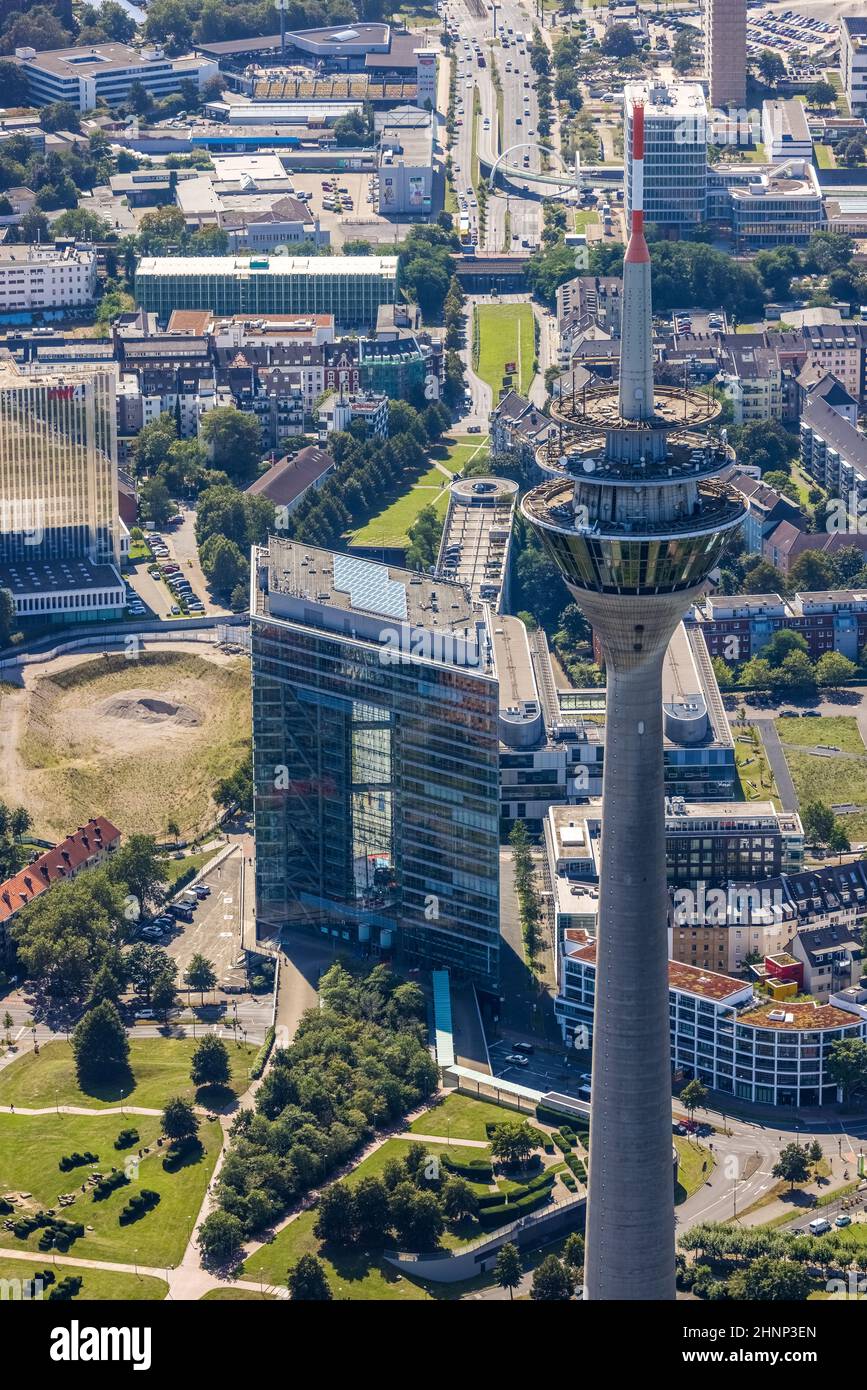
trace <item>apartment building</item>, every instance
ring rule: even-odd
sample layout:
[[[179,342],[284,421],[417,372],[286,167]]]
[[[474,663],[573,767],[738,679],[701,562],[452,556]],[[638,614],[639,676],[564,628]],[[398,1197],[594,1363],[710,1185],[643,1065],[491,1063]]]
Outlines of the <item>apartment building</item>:
[[[842,84],[852,115],[867,115],[867,17],[847,15],[840,18],[840,74]]]
[[[121,834],[104,816],[98,816],[91,819],[53,848],[35,857],[27,866],[0,885],[0,955],[6,955],[8,948],[8,925],[21,910],[60,882],[69,881],[84,869],[101,866],[120,844]]]
[[[746,38],[747,0],[706,0],[704,20],[705,32],[705,72],[708,82],[710,101],[713,107],[724,109],[739,108],[745,106],[747,55]]]
[[[700,626],[711,657],[718,656],[734,666],[758,654],[776,632],[785,629],[797,632],[806,640],[811,660],[816,660],[826,651],[836,651],[854,660],[867,640],[867,593],[848,590],[805,592],[786,598],[776,594],[723,596],[713,595],[706,598],[702,608],[694,607],[687,619],[687,624]]]
[[[0,250],[0,316],[23,311],[29,312],[85,306],[93,303],[97,286],[97,256],[94,250],[59,243],[54,246],[22,245],[4,245]]]

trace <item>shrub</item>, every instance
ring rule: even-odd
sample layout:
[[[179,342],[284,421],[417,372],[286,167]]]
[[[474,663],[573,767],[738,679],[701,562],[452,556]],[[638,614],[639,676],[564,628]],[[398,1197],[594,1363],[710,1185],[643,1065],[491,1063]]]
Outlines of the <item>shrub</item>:
[[[568,1191],[572,1193],[577,1193],[577,1184],[575,1179],[570,1171],[564,1171],[559,1174]]]
[[[528,1194],[518,1200],[483,1209],[479,1213],[479,1223],[483,1228],[491,1229],[510,1223],[530,1213],[547,1204],[550,1199],[550,1186],[539,1191]]]
[[[60,1170],[66,1172],[76,1167],[88,1165],[99,1161],[99,1156],[89,1151],[82,1153],[76,1152],[69,1155],[64,1155],[59,1161],[59,1166]]]
[[[573,1141],[560,1130],[552,1136],[553,1142],[561,1151],[563,1154],[568,1156],[574,1146]]]
[[[275,1030],[272,1025],[268,1030],[262,1045],[257,1053],[249,1073],[251,1079],[257,1079],[262,1076],[275,1040]]]
[[[93,1201],[105,1200],[114,1191],[121,1186],[129,1184],[129,1179],[122,1170],[115,1169],[109,1174],[101,1177],[93,1189]]]
[[[450,1173],[454,1173],[474,1182],[481,1183],[490,1183],[493,1179],[493,1171],[490,1162],[483,1160],[458,1161],[445,1154],[441,1158],[442,1167]]]
[[[81,1276],[66,1276],[49,1292],[48,1297],[50,1301],[67,1301],[77,1296],[81,1288],[83,1280]]]
[[[127,1149],[138,1143],[140,1136],[138,1131],[133,1128],[122,1129],[114,1143],[114,1149],[119,1150]]]
[[[184,1162],[194,1156],[199,1157],[204,1152],[202,1143],[197,1135],[187,1135],[172,1142],[168,1152],[161,1163],[165,1171],[170,1172],[176,1171]]]
[[[142,1218],[160,1202],[160,1194],[150,1189],[143,1188],[140,1192],[133,1196],[119,1214],[119,1223],[124,1226]]]

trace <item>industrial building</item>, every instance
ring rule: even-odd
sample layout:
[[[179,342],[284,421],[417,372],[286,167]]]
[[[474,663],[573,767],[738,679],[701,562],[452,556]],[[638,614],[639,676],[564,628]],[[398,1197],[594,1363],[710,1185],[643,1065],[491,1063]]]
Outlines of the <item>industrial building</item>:
[[[374,325],[379,304],[396,302],[398,263],[397,256],[373,256],[353,257],[173,257],[144,256],[138,262],[135,280],[136,304],[166,321],[175,309],[210,309],[218,315],[252,314],[256,315],[330,313],[341,327]]]

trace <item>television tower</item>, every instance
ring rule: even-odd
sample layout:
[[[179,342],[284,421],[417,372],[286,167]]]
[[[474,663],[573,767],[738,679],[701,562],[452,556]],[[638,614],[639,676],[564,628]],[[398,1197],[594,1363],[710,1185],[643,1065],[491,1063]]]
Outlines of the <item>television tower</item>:
[[[731,533],[743,521],[744,506],[717,476],[732,454],[712,426],[720,414],[720,403],[704,393],[654,385],[650,257],[643,229],[644,107],[634,107],[632,227],[624,260],[620,384],[563,394],[552,411],[559,428],[537,454],[538,465],[553,478],[525,494],[521,507],[600,640],[606,661],[607,685],[601,877],[596,965],[585,1296],[592,1300],[662,1300],[675,1296],[675,1262],[661,668],[669,640],[687,608],[701,592]]]

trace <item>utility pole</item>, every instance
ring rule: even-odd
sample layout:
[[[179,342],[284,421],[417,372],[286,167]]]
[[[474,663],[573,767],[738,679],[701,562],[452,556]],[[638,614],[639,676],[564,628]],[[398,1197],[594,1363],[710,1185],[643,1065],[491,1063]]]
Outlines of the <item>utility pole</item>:
[[[285,59],[285,51],[286,47],[285,34],[285,16],[288,6],[289,0],[274,0],[274,6],[280,15],[281,59]]]

